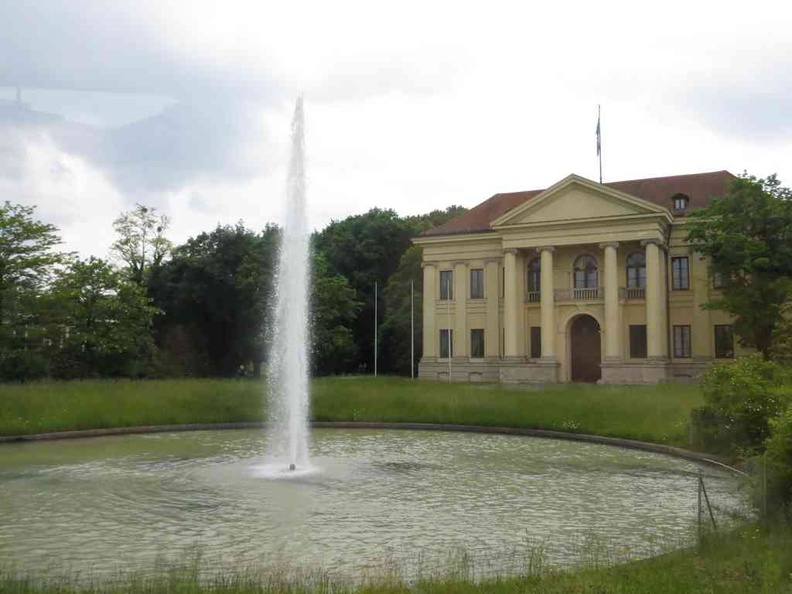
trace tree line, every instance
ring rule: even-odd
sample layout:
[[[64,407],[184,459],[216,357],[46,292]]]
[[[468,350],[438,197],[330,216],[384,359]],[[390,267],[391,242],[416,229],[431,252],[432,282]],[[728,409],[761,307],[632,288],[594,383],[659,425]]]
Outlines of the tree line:
[[[175,246],[167,237],[170,220],[155,209],[141,205],[119,215],[113,225],[117,238],[111,248],[111,259],[85,258],[58,250],[61,243],[56,226],[37,220],[34,208],[6,202],[0,208],[0,381],[20,381],[43,378],[144,377],[259,375],[265,363],[280,231],[274,224],[255,232],[243,224],[221,225]],[[378,290],[379,371],[395,374],[410,374],[410,282],[416,285],[416,356],[421,355],[421,257],[419,248],[411,245],[412,237],[465,211],[454,206],[417,216],[400,217],[392,210],[376,209],[332,223],[312,236],[311,333],[311,368],[315,375],[371,372],[374,359],[374,285]]]

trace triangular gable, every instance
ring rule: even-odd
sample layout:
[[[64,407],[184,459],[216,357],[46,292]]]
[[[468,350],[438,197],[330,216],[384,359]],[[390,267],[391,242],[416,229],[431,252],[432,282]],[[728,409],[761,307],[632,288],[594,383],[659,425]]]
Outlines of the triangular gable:
[[[606,219],[625,216],[668,213],[665,208],[573,174],[568,176],[529,201],[524,203],[492,221],[492,227],[537,223],[544,223],[565,221]]]

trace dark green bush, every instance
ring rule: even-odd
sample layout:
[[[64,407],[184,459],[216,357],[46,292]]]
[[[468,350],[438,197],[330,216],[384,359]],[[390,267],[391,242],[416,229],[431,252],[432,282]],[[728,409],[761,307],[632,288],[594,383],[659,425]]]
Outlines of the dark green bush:
[[[716,364],[701,376],[700,385],[706,404],[692,412],[692,421],[697,444],[709,451],[743,457],[762,451],[770,432],[769,421],[784,409],[787,398],[781,389],[784,375],[782,368],[776,363],[762,359],[759,355],[740,358],[732,362]]]
[[[784,412],[770,421],[771,435],[766,443],[767,483],[766,505],[769,510],[782,510],[792,520],[792,406],[788,406]]]

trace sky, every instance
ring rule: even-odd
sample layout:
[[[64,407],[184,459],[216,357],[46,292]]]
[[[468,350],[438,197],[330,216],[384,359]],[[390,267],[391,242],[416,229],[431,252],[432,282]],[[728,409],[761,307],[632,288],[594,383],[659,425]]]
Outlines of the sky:
[[[66,250],[108,258],[115,217],[140,202],[171,217],[170,238],[177,243],[218,226],[242,221],[251,230],[281,221],[284,210],[290,120],[297,96],[305,97],[310,223],[314,229],[378,206],[407,216],[455,205],[472,207],[496,193],[548,187],[570,173],[598,179],[596,144],[597,105],[601,105],[603,179],[609,181],[720,170],[764,176],[776,172],[784,185],[792,186],[792,5],[778,1],[730,2],[484,2],[258,2],[190,0],[128,0],[101,3],[90,0],[0,0],[0,199],[36,207],[36,217],[59,228]]]

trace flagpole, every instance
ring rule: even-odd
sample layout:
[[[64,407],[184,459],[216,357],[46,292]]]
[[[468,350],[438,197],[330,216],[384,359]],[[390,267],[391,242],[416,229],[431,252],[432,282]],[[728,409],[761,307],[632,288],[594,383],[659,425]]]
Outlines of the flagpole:
[[[597,138],[597,152],[599,163],[599,183],[602,184],[602,173],[601,140],[601,115],[600,106],[598,103],[598,119],[596,132]]]
[[[377,281],[374,284],[374,377],[377,378],[377,336],[378,332],[377,323]]]
[[[414,329],[415,331],[414,322],[414,281],[415,280],[411,279],[411,379],[414,379],[414,360],[415,336]]]

